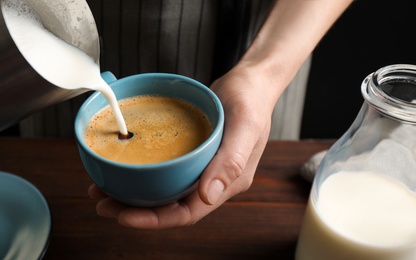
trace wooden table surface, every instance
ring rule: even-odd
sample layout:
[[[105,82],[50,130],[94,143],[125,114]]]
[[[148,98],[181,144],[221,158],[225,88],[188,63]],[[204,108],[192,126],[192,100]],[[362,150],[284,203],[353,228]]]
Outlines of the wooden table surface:
[[[311,185],[299,176],[299,167],[315,153],[330,147],[332,140],[308,140],[296,142],[286,141],[277,141],[269,142],[258,168],[253,184],[248,191],[233,198],[218,209],[191,227],[177,228],[159,231],[144,231],[125,228],[119,225],[115,221],[97,216],[95,210],[95,202],[88,197],[87,190],[91,182],[81,163],[74,139],[27,139],[2,137],[0,141],[0,171],[10,172],[23,177],[33,183],[45,196],[50,206],[53,222],[51,240],[44,259],[280,259],[293,259],[295,249]]]

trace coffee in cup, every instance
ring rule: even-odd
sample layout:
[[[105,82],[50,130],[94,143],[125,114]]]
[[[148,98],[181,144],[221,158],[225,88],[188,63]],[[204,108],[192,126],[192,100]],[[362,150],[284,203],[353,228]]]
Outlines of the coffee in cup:
[[[87,172],[96,185],[109,196],[125,204],[142,207],[153,207],[165,205],[182,199],[197,188],[199,178],[216,153],[221,143],[224,124],[224,112],[220,100],[209,88],[194,80],[180,75],[160,73],[137,74],[117,80],[112,73],[106,72],[101,75],[110,86],[124,110],[123,100],[139,97],[153,97],[158,96],[175,100],[186,101],[185,110],[191,110],[190,107],[199,109],[207,119],[211,128],[208,135],[201,144],[191,151],[181,156],[172,159],[154,163],[143,164],[133,163],[126,163],[108,159],[94,151],[87,144],[85,136],[89,124],[94,117],[108,105],[106,98],[99,92],[92,94],[81,107],[75,120],[75,134],[81,159]],[[115,125],[112,129],[107,129],[116,141],[128,143],[132,140],[118,140],[118,129]],[[139,132],[144,129],[143,125],[140,130],[131,130],[131,123],[127,121],[127,129],[132,132],[136,132],[132,138],[139,138],[144,135]],[[137,148],[132,148],[133,152],[142,152]],[[128,112],[124,111],[124,117],[129,118]],[[189,144],[189,139],[183,138]],[[209,128],[201,127],[205,129],[200,134]]]
[[[119,100],[118,102],[127,125],[129,132],[133,133],[133,137],[126,139],[118,139],[118,126],[110,106],[108,106],[98,112],[90,121],[86,129],[84,137],[86,144],[95,152],[99,155],[111,160],[123,163],[140,164],[149,164],[161,162],[173,159],[186,154],[192,151],[204,142],[212,132],[212,127],[206,115],[197,107],[191,103],[181,99],[167,96],[153,95],[142,95]]]

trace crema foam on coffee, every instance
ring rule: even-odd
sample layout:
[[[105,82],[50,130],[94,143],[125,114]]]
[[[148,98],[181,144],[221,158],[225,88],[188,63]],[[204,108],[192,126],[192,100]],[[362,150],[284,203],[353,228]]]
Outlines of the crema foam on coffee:
[[[135,134],[130,140],[119,140],[117,137],[118,129],[110,107],[106,107],[97,113],[90,121],[87,127],[85,135],[85,142],[96,153],[108,159],[124,163],[135,164],[148,164],[161,162],[176,158],[192,151],[204,142],[213,131],[209,121],[205,114],[198,108],[187,101],[172,97],[153,95],[126,98],[118,102],[124,116],[128,129]]]

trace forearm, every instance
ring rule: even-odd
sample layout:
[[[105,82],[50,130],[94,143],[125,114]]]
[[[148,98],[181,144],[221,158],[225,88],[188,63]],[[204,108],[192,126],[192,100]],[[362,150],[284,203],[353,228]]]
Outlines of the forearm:
[[[274,5],[268,17],[251,46],[237,65],[236,68],[250,68],[250,70],[258,72],[260,76],[270,77],[273,86],[279,87],[270,92],[276,100],[293,78],[297,71],[324,35],[337,19],[353,1],[351,0],[278,0]]]

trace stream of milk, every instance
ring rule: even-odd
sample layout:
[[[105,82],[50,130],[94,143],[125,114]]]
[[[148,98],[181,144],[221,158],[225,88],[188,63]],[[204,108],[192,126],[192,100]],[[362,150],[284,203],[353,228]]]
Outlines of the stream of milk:
[[[102,79],[99,65],[94,62],[93,58],[89,56],[79,49],[65,42],[44,28],[40,19],[30,6],[23,1],[15,0],[6,0],[2,2],[3,14],[11,35],[17,46],[30,65],[42,76],[50,82],[58,87],[69,89],[78,89],[83,88],[101,92],[105,97],[111,106],[117,122],[121,135],[127,135],[128,133],[125,122],[117,102],[116,96],[107,83]]]

